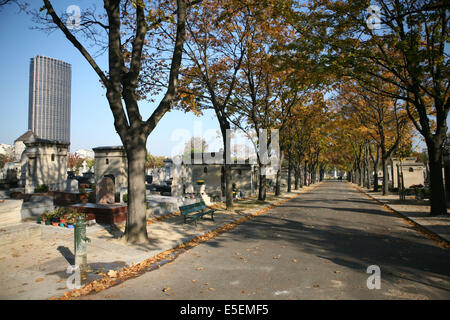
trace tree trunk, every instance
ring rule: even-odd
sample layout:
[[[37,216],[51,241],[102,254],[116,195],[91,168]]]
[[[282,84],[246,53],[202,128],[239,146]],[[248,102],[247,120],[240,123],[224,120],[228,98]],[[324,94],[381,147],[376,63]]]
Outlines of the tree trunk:
[[[428,152],[429,156],[430,176],[430,192],[431,196],[430,201],[430,216],[442,215],[447,215],[446,199],[443,176],[442,169],[442,151],[431,143],[427,143]]]
[[[225,186],[226,204],[227,210],[232,208],[233,206],[233,195],[232,176],[232,169],[230,164],[226,164],[224,165],[225,181]]]
[[[227,210],[231,209],[233,206],[233,192],[232,179],[231,164],[229,163],[231,160],[230,154],[231,154],[230,142],[227,138],[227,130],[230,129],[230,125],[226,119],[219,116],[218,117],[220,125],[223,142],[224,147],[223,151],[223,155],[225,188],[225,202]],[[216,115],[218,114],[216,111]]]
[[[305,160],[304,169],[304,173],[303,171],[304,177],[304,183],[302,183],[306,186],[308,186],[308,181],[307,177],[308,177],[307,169],[308,165],[307,167],[307,163]]]
[[[266,198],[266,176],[265,172],[263,172],[265,168],[265,165],[261,164],[259,164],[259,181],[258,200],[264,201]]]
[[[280,158],[279,167],[277,171],[276,178],[275,192],[275,196],[279,196],[281,193],[281,182],[282,168],[282,164],[284,160],[284,152],[280,147]]]
[[[378,164],[377,163],[373,166],[375,166],[374,177],[374,189],[373,187],[374,192],[378,192],[379,188],[378,185],[379,181],[378,174],[377,168],[376,170]]]
[[[133,139],[134,141],[127,143],[125,147],[128,161],[128,201],[127,218],[124,236],[125,240],[129,243],[143,243],[148,242],[146,218],[146,205],[145,201],[146,197],[145,180],[145,163],[147,150],[146,149],[146,139],[145,135],[141,135],[138,139]]]
[[[379,190],[378,184],[379,180],[378,174],[379,158],[379,149],[377,146],[377,155],[375,159],[374,160],[374,192],[378,192]]]
[[[382,157],[383,178],[382,194],[384,195],[388,194],[389,190],[388,183],[388,176],[387,159],[384,157]]]
[[[300,170],[297,166],[295,167],[294,168],[294,189],[297,190],[299,189],[300,174]]]
[[[291,192],[292,191],[291,188],[292,182],[291,184],[292,172],[291,153],[289,150],[288,155],[288,177],[287,188],[287,192]]]
[[[369,153],[369,148],[368,143],[366,143],[365,150],[365,181],[366,179],[365,187],[368,189],[370,189],[370,170]]]
[[[364,185],[364,170],[363,166],[360,166],[359,169],[359,186],[363,187]]]

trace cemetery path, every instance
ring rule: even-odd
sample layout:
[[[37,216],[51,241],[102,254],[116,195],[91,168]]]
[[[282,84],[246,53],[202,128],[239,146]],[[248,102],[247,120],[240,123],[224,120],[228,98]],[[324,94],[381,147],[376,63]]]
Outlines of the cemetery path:
[[[408,225],[356,190],[349,183],[334,181],[322,183],[315,189],[240,225],[234,229],[187,251],[171,263],[99,293],[83,297],[83,299],[450,299],[450,252],[414,230]],[[378,265],[381,271],[381,288],[369,290],[367,286],[367,268],[372,265]]]

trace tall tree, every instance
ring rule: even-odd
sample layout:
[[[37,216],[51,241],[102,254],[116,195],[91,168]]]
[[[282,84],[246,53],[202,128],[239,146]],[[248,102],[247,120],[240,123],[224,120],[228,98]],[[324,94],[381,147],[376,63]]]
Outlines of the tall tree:
[[[252,28],[246,15],[244,0],[242,5],[240,1],[228,0],[217,1],[205,0],[202,7],[191,10],[187,26],[187,41],[185,51],[187,60],[182,74],[179,105],[186,111],[193,111],[199,114],[206,109],[213,109],[219,123],[223,144],[223,158],[226,206],[231,209],[233,205],[233,194],[231,170],[231,151],[230,140],[226,138],[231,126],[228,117],[232,111],[231,100],[236,84],[245,50],[244,42]]]
[[[338,102],[342,107],[343,113],[354,113],[360,121],[361,126],[365,128],[364,132],[367,139],[375,141],[377,148],[380,148],[381,161],[383,172],[383,194],[388,194],[388,161],[392,154],[411,133],[411,127],[408,121],[408,117],[403,103],[395,98],[386,97],[367,89],[356,81],[349,80],[340,86]],[[382,90],[396,90],[390,84],[382,82],[378,79],[373,79]]]
[[[48,22],[47,26],[55,26],[61,30],[68,40],[81,54],[97,74],[106,90],[106,95],[114,120],[114,125],[126,151],[128,163],[128,211],[124,239],[130,243],[148,242],[146,224],[145,183],[146,143],[148,137],[165,113],[169,111],[177,95],[178,75],[181,64],[185,37],[186,11],[190,3],[185,0],[169,1],[131,1],[103,0],[105,13],[98,15],[88,11],[80,17],[79,30],[70,29],[71,20],[62,18],[57,14],[49,0],[43,0],[44,5],[41,10],[45,12],[46,16],[39,15],[40,21]],[[150,60],[151,56],[145,48],[149,46],[156,49],[161,41],[158,35],[163,26],[170,28],[174,33],[171,56],[167,58],[171,63],[167,75],[166,90],[162,99],[149,118],[144,121],[139,110],[139,101],[143,96],[145,89],[141,85],[144,61]],[[98,30],[107,36],[105,48],[108,58],[108,68],[105,73],[77,36],[80,31],[96,44],[101,40]],[[171,17],[176,14],[176,21]]]
[[[405,101],[409,119],[424,138],[429,155],[431,198],[430,215],[438,215],[447,213],[442,171],[442,148],[447,130],[447,117],[450,109],[449,56],[446,50],[449,38],[449,24],[448,5],[443,1],[425,0],[409,1],[387,0],[348,2],[321,0],[315,0],[310,3],[309,10],[304,10],[299,14],[302,22],[308,21],[308,33],[326,49],[324,55],[331,65],[342,67],[343,73],[350,74],[367,84],[375,92]],[[395,93],[381,89],[372,84],[371,77],[375,77],[398,88]],[[370,5],[377,11],[368,10]]]

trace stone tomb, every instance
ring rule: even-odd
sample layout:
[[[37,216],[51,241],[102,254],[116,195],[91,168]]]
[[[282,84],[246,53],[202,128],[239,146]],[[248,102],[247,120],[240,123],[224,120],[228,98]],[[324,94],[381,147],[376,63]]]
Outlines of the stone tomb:
[[[33,193],[36,187],[40,185],[47,185],[51,191],[63,191],[66,187],[67,165],[67,155],[69,143],[47,140],[36,138],[25,142],[26,147],[27,165],[25,184],[25,193]]]
[[[126,220],[127,204],[115,203],[115,188],[113,180],[109,177],[103,177],[96,186],[96,204],[89,203],[76,204],[69,206],[76,209],[80,212],[86,213],[88,217],[86,218],[89,220],[95,219],[98,224],[113,224],[122,222]]]
[[[392,158],[390,162],[392,173],[391,172],[392,179],[392,183],[394,188],[399,188],[399,179],[403,174],[403,177],[405,188],[409,188],[413,185],[425,185],[425,168],[424,164],[417,162],[417,160],[414,156],[409,158],[402,159],[396,158]]]
[[[79,211],[87,214],[87,220],[91,220],[95,219],[97,223],[109,225],[126,221],[127,205],[118,203],[111,204],[85,203],[78,204],[74,204],[69,207],[74,208]]]

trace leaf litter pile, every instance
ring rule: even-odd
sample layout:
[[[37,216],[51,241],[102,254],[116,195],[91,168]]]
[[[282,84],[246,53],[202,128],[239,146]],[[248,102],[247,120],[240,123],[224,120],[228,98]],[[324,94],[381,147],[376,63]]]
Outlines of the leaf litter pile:
[[[299,193],[294,196],[277,202],[256,212],[247,215],[239,219],[228,224],[224,225],[204,234],[196,237],[184,243],[180,244],[173,248],[160,253],[139,263],[128,266],[116,271],[112,270],[106,274],[104,273],[99,273],[102,278],[93,281],[81,288],[65,292],[62,296],[49,298],[52,300],[66,300],[102,291],[129,279],[137,277],[145,273],[159,268],[160,266],[173,261],[181,254],[192,248],[221,234],[229,231],[235,228],[242,223],[262,214],[298,196],[302,193],[314,189],[317,185],[312,188]]]

